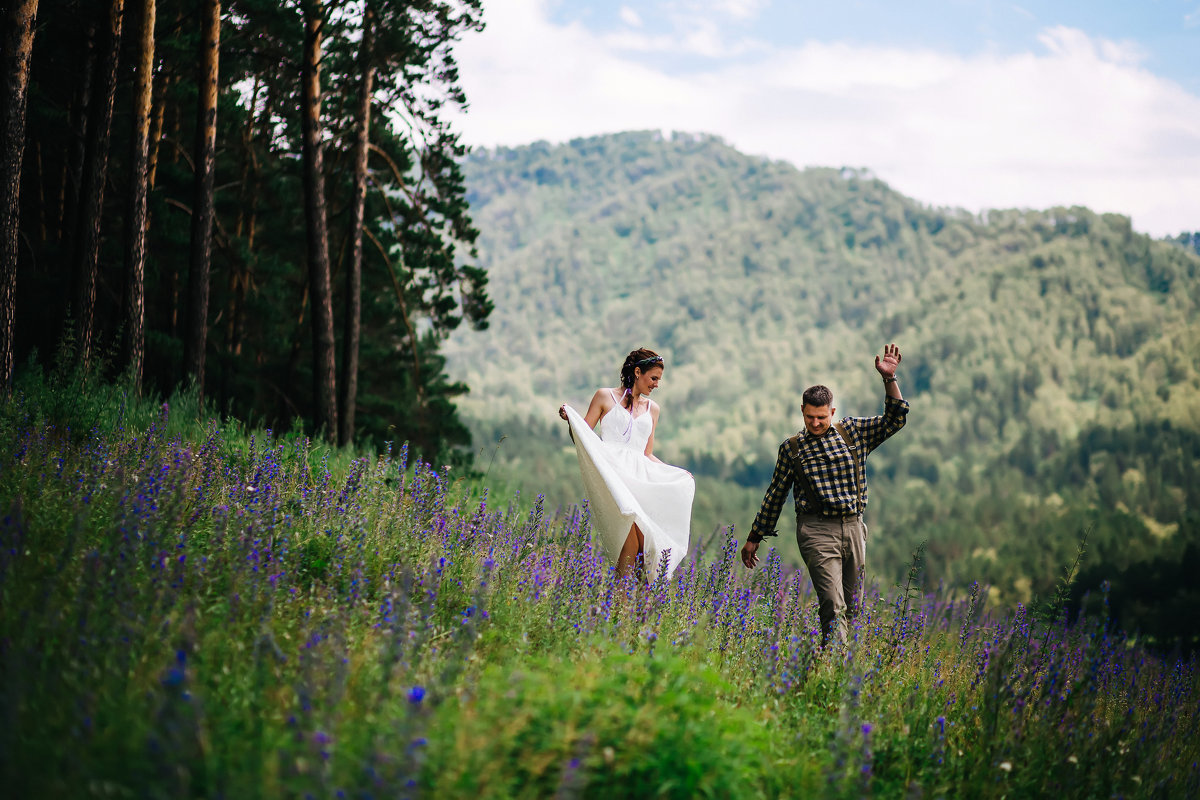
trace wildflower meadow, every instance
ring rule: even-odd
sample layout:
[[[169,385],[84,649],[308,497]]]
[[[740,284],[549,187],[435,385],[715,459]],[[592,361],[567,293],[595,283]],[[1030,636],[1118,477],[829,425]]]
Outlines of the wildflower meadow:
[[[1175,798],[1200,796],[1197,659],[1150,652],[1099,616],[1076,615],[1063,604],[986,608],[986,587],[921,587],[917,561],[910,584],[868,592],[846,648],[821,648],[814,595],[804,572],[784,567],[773,550],[753,573],[741,567],[734,530],[696,544],[674,576],[620,581],[591,543],[588,506],[547,509],[536,495],[491,496],[477,479],[409,458],[406,449],[354,455],[330,451],[293,432],[251,431],[175,400],[165,404],[128,400],[117,390],[85,399],[43,382],[16,390],[0,414],[0,779],[8,797],[274,798],[472,797]]]

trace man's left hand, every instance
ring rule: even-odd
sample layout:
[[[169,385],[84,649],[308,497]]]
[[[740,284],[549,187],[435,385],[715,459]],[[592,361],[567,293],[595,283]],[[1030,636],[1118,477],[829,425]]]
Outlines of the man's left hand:
[[[888,378],[895,377],[901,358],[901,354],[897,345],[893,344],[886,344],[882,358],[876,354],[875,361],[875,368],[884,379]]]
[[[758,558],[756,554],[760,542],[751,542],[748,539],[741,550],[741,559],[747,568],[752,568],[756,566],[758,562]]]

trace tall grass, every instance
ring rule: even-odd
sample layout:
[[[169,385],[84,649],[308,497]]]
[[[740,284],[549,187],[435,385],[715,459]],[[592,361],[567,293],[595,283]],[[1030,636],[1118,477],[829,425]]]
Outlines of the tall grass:
[[[709,551],[692,551],[672,579],[622,583],[592,546],[587,505],[551,512],[540,503],[491,498],[434,466],[408,463],[406,451],[339,457],[302,439],[179,415],[180,408],[94,395],[90,430],[63,430],[58,384],[44,381],[18,390],[0,415],[0,780],[12,796],[311,797],[1179,797],[1200,795],[1197,663],[1152,655],[1099,619],[980,607],[980,590],[869,592],[845,649],[821,649],[815,602],[805,575],[784,568],[773,551],[753,574],[736,563],[737,540],[729,532]]]

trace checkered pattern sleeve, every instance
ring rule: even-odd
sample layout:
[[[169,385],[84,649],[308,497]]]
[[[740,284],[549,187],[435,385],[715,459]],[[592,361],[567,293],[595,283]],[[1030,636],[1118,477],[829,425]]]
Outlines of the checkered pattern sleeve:
[[[885,414],[872,417],[856,417],[848,418],[857,431],[865,452],[869,453],[898,431],[905,425],[910,404],[901,398],[885,397]]]
[[[780,514],[789,492],[793,488],[794,476],[791,457],[788,455],[786,442],[780,445],[773,475],[762,504],[753,522],[750,532],[750,537],[765,537],[777,535],[776,526]]]

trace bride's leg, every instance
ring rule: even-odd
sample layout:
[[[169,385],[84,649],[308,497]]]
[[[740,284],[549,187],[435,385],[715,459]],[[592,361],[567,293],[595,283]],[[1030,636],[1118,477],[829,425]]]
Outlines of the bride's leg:
[[[642,554],[644,545],[644,536],[635,523],[631,528],[626,540],[618,557],[616,576],[623,579],[636,564],[638,557]]]
[[[648,585],[649,580],[644,561],[644,537],[640,529],[634,524],[632,532],[637,537],[637,550],[635,558],[635,575],[640,574],[641,582]]]

